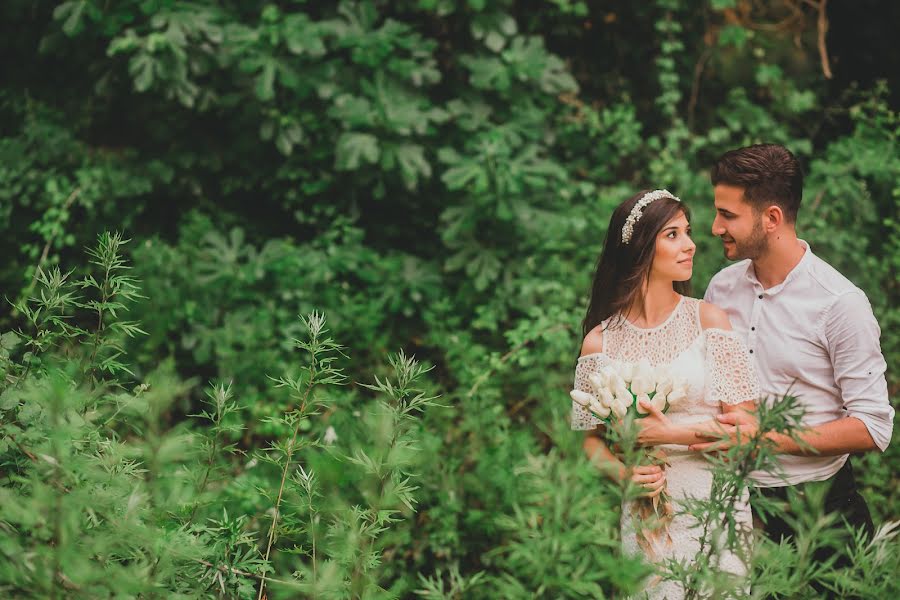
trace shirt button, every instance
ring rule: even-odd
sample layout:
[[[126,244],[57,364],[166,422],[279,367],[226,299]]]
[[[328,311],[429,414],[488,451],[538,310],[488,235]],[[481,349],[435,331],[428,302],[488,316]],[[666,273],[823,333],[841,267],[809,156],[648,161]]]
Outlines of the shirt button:
[[[749,352],[751,354],[753,354],[754,350],[753,352],[753,349],[750,349]]]
[[[758,297],[760,299],[762,299],[763,298],[763,294],[759,294]]]
[[[751,331],[755,331],[756,328],[755,327],[751,327]]]

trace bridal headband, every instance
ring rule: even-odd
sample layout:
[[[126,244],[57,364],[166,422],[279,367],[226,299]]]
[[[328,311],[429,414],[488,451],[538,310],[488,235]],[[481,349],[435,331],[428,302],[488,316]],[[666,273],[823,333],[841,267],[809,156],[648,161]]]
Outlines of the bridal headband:
[[[635,204],[631,210],[622,228],[622,243],[627,246],[632,236],[634,226],[642,216],[642,212],[645,207],[656,200],[664,198],[670,198],[681,203],[681,200],[665,189],[658,189],[644,194]]]

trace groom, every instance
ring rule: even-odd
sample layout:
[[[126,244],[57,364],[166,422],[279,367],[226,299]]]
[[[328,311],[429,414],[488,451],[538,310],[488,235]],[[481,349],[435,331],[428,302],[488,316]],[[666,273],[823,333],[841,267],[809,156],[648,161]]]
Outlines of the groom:
[[[795,226],[802,193],[803,173],[794,155],[781,145],[763,144],[733,150],[722,155],[711,169],[716,214],[711,231],[722,240],[726,258],[740,261],[720,271],[711,281],[704,299],[725,309],[735,330],[744,338],[754,361],[764,396],[781,398],[789,389],[805,409],[800,437],[811,449],[803,448],[787,435],[770,432],[767,436],[775,446],[783,476],[756,472],[753,477],[763,497],[786,500],[788,485],[800,491],[821,481],[829,485],[824,508],[872,536],[874,528],[866,502],[858,492],[848,454],[874,450],[885,451],[891,437],[894,412],[889,401],[885,375],[886,363],[879,346],[880,330],[864,292],[815,254],[805,241],[798,239]],[[794,533],[782,515],[770,515],[765,524],[765,533],[776,542]],[[718,418],[732,433],[738,424],[743,432],[756,425],[746,413],[730,412]],[[713,443],[693,444],[692,449],[707,450]]]

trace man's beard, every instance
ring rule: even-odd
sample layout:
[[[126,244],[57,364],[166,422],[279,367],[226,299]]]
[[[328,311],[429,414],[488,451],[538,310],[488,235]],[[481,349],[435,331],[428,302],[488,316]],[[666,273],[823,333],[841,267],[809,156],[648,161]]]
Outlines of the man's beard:
[[[768,240],[760,223],[755,223],[753,229],[748,237],[741,241],[729,237],[719,236],[725,241],[733,242],[734,248],[734,254],[730,257],[725,249],[725,257],[731,260],[738,260],[749,259],[754,260],[759,258],[768,250]]]

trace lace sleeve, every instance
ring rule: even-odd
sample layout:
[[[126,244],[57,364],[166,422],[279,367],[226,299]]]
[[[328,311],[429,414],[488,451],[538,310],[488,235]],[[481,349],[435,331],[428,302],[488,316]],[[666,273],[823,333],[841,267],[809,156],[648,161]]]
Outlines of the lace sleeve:
[[[746,401],[758,401],[760,394],[760,389],[756,373],[746,346],[736,332],[717,329],[708,329],[704,332],[706,336],[706,382],[705,401],[710,404],[735,404]]]
[[[607,357],[603,354],[592,354],[579,358],[576,368],[575,373],[574,389],[581,391],[590,393],[591,391],[588,379],[589,375],[600,370],[607,362]],[[593,429],[602,422],[591,414],[589,411],[573,400],[572,402],[571,421],[571,430],[589,430]]]

